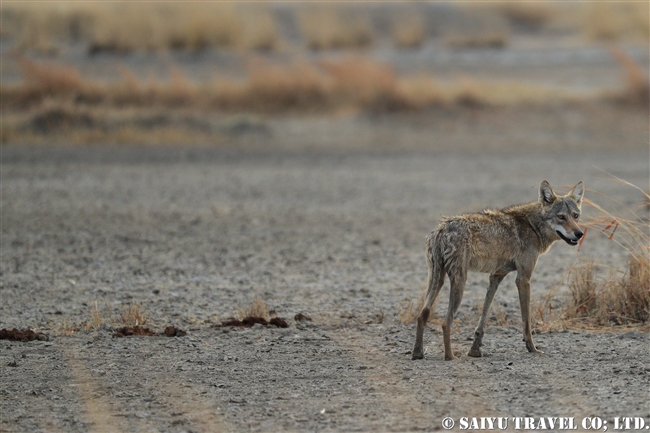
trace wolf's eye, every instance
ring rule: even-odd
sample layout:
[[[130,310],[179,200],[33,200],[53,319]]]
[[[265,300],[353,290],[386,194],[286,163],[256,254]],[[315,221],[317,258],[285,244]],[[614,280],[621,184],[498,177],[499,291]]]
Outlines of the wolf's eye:
[[[578,220],[576,219],[578,219],[580,215],[576,213],[573,215],[574,219]]]
[[[560,220],[565,220],[565,216],[563,215],[557,215],[557,218]]]

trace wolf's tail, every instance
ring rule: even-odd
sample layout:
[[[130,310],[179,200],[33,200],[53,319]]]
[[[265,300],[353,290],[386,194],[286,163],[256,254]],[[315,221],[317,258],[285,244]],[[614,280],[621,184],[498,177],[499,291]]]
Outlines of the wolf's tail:
[[[434,230],[427,238],[427,248],[426,253],[428,268],[428,292],[440,290],[435,286],[441,285],[440,281],[444,278],[445,273],[444,256],[444,252],[442,249],[442,243],[439,238],[442,234],[440,230]]]

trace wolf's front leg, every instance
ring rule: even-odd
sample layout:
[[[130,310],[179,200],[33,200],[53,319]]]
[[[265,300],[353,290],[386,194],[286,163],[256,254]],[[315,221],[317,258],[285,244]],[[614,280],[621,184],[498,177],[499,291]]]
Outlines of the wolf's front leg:
[[[529,276],[526,276],[519,273],[516,279],[516,283],[518,290],[521,310],[523,325],[523,333],[524,337],[523,340],[526,344],[527,350],[532,353],[544,353],[536,348],[533,340],[530,321],[530,280]]]

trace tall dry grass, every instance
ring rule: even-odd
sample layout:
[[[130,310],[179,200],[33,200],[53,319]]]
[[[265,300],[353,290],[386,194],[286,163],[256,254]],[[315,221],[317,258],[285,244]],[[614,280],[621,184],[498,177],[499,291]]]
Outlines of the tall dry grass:
[[[270,320],[270,314],[269,310],[268,305],[265,301],[258,296],[256,296],[252,301],[250,305],[244,308],[238,309],[237,314],[237,318],[241,320],[249,317],[262,318],[266,320],[266,321]]]
[[[420,289],[420,293],[418,298],[414,303],[412,299],[407,299],[401,302],[398,306],[397,318],[398,322],[405,325],[409,325],[414,323],[419,315],[424,305],[426,294],[426,286],[423,285]],[[435,304],[432,308],[432,311],[435,311],[438,302],[438,298]]]
[[[394,45],[399,48],[416,48],[421,46],[424,42],[426,38],[426,23],[424,19],[421,15],[414,12],[409,12],[398,15],[391,24],[391,32]]]
[[[626,270],[621,274],[598,278],[595,271],[597,265],[593,261],[573,268],[569,275],[570,297],[563,317],[573,322],[583,322],[590,325],[602,326],[621,325],[636,325],[650,323],[650,262],[646,258],[631,254]]]
[[[130,304],[123,307],[119,314],[119,321],[121,325],[128,326],[139,326],[147,324],[150,320],[149,316],[144,310],[141,305],[137,304]]]
[[[498,1],[492,2],[485,6],[498,12],[507,18],[510,23],[531,29],[539,29],[547,24],[557,16],[559,12],[557,5],[549,2],[510,1]]]
[[[616,99],[626,102],[647,106],[650,102],[650,81],[648,76],[638,64],[618,45],[612,45],[608,48],[611,54],[623,67],[625,71],[625,75],[626,89],[622,95],[617,95]]]
[[[263,50],[274,49],[279,46],[279,32],[266,4],[250,4],[244,9],[233,3],[212,2],[13,2],[3,4],[3,37],[15,39],[18,52],[33,51],[50,53],[62,50],[71,42],[86,42],[90,54],[105,52],[128,53],[139,50],[150,51],[177,49],[194,51],[209,48],[222,48]]]
[[[366,47],[372,44],[374,39],[374,32],[368,17],[352,11],[347,7],[341,7],[326,4],[310,5],[297,11],[300,28],[307,47],[313,50],[318,50],[335,48]]]
[[[647,43],[650,39],[650,4],[646,2],[609,2],[592,1],[584,3],[582,11],[582,30],[587,39],[599,41],[612,41],[635,40]]]
[[[123,109],[130,107],[153,107],[171,109],[190,107],[230,111],[243,111],[267,113],[290,112],[327,112],[350,108],[378,112],[420,109],[431,105],[456,104],[479,106],[515,104],[524,102],[539,103],[580,100],[586,96],[560,88],[546,88],[529,84],[510,82],[481,81],[468,78],[442,82],[429,75],[398,76],[392,65],[370,59],[349,56],[334,60],[310,61],[301,58],[280,62],[274,62],[260,58],[253,58],[246,63],[247,73],[241,78],[218,77],[209,82],[196,83],[189,80],[180,68],[171,66],[168,79],[163,82],[154,78],[142,79],[124,66],[117,67],[120,80],[105,82],[86,80],[74,67],[54,62],[38,62],[22,57],[17,58],[24,80],[20,84],[2,85],[2,107],[14,112],[29,110],[42,105],[46,100],[79,106],[108,107]]]
[[[501,48],[507,45],[510,39],[510,27],[508,21],[500,12],[489,6],[491,3],[470,3],[462,3],[464,14],[455,22],[450,23],[444,33],[443,38],[446,45],[455,49],[474,48]]]

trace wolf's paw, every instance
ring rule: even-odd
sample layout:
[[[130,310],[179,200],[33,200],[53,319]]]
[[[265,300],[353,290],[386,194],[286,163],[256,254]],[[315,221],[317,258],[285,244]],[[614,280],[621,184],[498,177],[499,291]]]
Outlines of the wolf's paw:
[[[544,352],[536,348],[535,345],[531,344],[528,344],[526,345],[528,352],[533,353],[543,354]]]
[[[412,360],[416,360],[423,359],[424,357],[424,353],[420,351],[413,351],[411,358]]]

